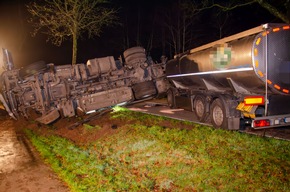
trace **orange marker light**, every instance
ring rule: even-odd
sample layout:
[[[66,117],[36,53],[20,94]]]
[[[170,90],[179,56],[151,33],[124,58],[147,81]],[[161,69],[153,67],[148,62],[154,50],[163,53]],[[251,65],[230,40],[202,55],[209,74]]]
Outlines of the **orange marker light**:
[[[276,84],[275,83],[274,88],[275,88],[279,90],[282,88],[278,85]]]
[[[259,70],[258,73],[262,78],[264,76],[262,72]]]
[[[254,50],[254,56],[258,56],[258,49],[256,47]]]
[[[290,29],[290,26],[283,26],[284,31],[285,30]]]
[[[261,40],[261,38],[258,38],[256,42],[256,45],[259,45]]]
[[[259,65],[259,63],[257,59],[255,62],[255,66],[258,67]]]
[[[289,91],[290,90],[286,89],[281,90],[285,93],[289,93]]]
[[[269,34],[269,31],[265,31],[267,32],[263,32],[262,35],[263,36],[267,36],[265,35]]]
[[[280,31],[280,28],[274,28],[273,31],[274,32]]]

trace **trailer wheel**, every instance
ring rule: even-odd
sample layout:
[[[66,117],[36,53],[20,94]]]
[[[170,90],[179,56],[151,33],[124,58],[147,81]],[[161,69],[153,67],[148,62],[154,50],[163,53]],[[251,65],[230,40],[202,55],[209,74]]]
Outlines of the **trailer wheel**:
[[[175,89],[172,89],[172,88],[168,90],[167,93],[167,98],[168,106],[173,109],[174,108],[176,108],[175,93],[176,93]]]
[[[157,93],[154,82],[150,81],[145,81],[147,82],[143,82],[133,85],[132,87],[134,94],[135,99],[137,100],[149,97],[157,94]]]
[[[203,122],[205,121],[206,113],[206,99],[205,97],[201,95],[197,95],[194,100],[194,108],[195,114],[198,120],[198,121]]]
[[[220,128],[227,129],[228,126],[227,125],[226,110],[224,105],[221,99],[217,98],[212,102],[211,107],[210,113],[212,125],[216,128]]]

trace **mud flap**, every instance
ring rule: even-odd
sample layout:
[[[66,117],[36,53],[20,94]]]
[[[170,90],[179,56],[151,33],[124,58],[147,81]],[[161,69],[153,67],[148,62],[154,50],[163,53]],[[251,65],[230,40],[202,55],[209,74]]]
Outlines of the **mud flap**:
[[[229,117],[227,118],[228,122],[228,130],[239,130],[240,128],[240,118],[238,117]]]

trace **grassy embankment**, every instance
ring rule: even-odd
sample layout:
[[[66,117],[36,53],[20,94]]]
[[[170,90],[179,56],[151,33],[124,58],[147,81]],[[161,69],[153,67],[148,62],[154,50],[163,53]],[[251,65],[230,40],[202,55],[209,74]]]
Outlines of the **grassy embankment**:
[[[119,128],[117,133],[98,140],[83,146],[78,146],[68,140],[56,136],[42,137],[30,131],[26,132],[33,144],[58,175],[65,181],[72,191],[196,191],[208,190],[213,191],[286,191],[290,189],[290,142],[248,135],[237,132],[226,131],[193,124],[191,130],[161,127],[159,122],[168,121],[173,125],[180,125],[177,121],[138,113],[125,110],[111,112],[111,118],[121,118],[125,124]],[[125,122],[132,119],[138,120],[133,124],[126,124]],[[145,121],[148,125],[149,120],[153,126],[144,126]],[[89,130],[94,131],[94,127],[86,126]],[[96,124],[96,131],[102,129]]]

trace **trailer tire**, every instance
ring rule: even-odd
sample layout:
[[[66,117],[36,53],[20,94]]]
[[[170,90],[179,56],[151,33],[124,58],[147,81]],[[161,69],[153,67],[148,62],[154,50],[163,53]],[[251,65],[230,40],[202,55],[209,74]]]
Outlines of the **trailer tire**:
[[[228,129],[228,126],[226,114],[226,110],[224,105],[221,99],[218,98],[214,100],[211,105],[210,113],[212,125],[216,128],[219,128]]]
[[[195,113],[195,114],[198,120],[198,121],[203,122],[205,121],[206,117],[206,100],[205,96],[199,95],[197,95],[194,100],[194,107],[193,105]]]
[[[147,81],[143,82],[136,84],[132,86],[132,91],[133,89],[135,99],[137,100],[149,97],[157,94],[157,89],[156,91],[155,85],[153,81]]]
[[[176,108],[176,103],[175,98],[176,90],[171,88],[171,90],[170,88],[167,92],[167,102],[169,107],[173,109]]]

